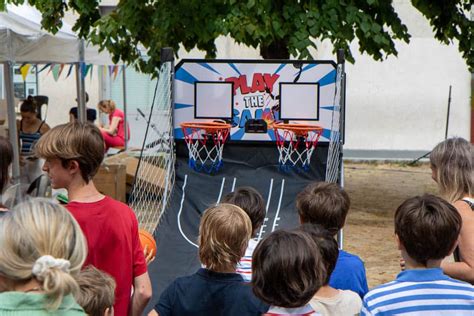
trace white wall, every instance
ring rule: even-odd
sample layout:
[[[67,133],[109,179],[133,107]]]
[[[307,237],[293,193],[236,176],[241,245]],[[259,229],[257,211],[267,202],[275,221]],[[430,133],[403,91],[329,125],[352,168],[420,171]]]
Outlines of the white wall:
[[[465,62],[458,51],[456,43],[446,46],[434,39],[428,21],[406,0],[393,1],[396,9],[412,36],[409,44],[397,42],[398,57],[391,56],[382,62],[373,61],[369,56],[359,54],[357,43],[352,43],[351,48],[357,63],[346,65],[348,80],[347,87],[346,142],[345,149],[388,150],[428,150],[444,138],[449,84],[453,86],[449,135],[457,135],[470,139],[470,75]],[[40,75],[40,93],[49,95],[51,107],[56,106],[48,115],[48,121],[53,125],[66,121],[69,107],[73,106],[75,97],[75,81],[74,76],[54,82],[50,73],[48,77],[45,72]],[[235,44],[231,38],[219,37],[217,40],[218,58],[260,59],[259,52],[255,49]],[[99,88],[97,72],[95,69],[93,80],[86,78],[86,89],[91,97],[90,106],[95,106],[98,102]],[[321,43],[314,55],[317,59],[335,59],[330,43]],[[189,53],[182,50],[178,53],[180,58],[205,58],[205,53],[194,49]],[[112,0],[106,4],[113,4]]]

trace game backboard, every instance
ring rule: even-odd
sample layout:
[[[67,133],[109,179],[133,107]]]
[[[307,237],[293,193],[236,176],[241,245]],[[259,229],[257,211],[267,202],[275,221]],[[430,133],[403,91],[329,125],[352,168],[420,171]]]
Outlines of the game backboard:
[[[291,123],[316,124],[324,128],[320,142],[329,142],[334,104],[336,73],[336,64],[332,61],[224,60],[204,60],[184,59],[176,66],[174,92],[174,131],[176,139],[183,139],[183,133],[179,123],[197,121],[211,121],[218,118],[228,118],[232,125],[230,136],[230,141],[275,141],[273,129],[269,128],[267,133],[249,133],[245,131],[245,123],[251,119],[262,119],[269,123],[276,121],[287,120]],[[230,85],[224,83],[232,83],[232,92],[231,96],[223,90],[229,89]],[[229,103],[229,97],[233,99],[230,107]],[[232,111],[231,118],[226,116]]]

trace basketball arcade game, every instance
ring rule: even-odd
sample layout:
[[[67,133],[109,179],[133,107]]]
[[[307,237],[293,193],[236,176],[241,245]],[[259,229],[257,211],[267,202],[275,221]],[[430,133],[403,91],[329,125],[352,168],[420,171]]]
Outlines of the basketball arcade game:
[[[221,200],[223,196],[240,186],[254,186],[266,200],[267,217],[256,238],[260,239],[275,229],[294,227],[299,223],[294,204],[295,196],[311,181],[322,181],[341,182],[343,116],[343,60],[338,64],[328,61],[206,60],[183,60],[175,67],[173,125],[176,157],[174,187],[167,209],[162,215],[156,234],[158,249],[157,259],[150,267],[154,288],[153,302],[157,300],[162,291],[175,277],[193,273],[200,265],[197,255],[197,237],[200,218],[205,209]]]

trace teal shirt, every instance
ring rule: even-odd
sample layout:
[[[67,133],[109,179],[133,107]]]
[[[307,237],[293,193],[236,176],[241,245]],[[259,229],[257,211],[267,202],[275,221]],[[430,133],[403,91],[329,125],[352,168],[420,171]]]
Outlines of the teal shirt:
[[[51,315],[71,316],[86,315],[81,307],[79,306],[71,295],[66,296],[57,310],[53,311],[48,311],[46,308],[46,295],[44,294],[17,292],[4,292],[0,294],[0,315],[5,316],[31,315],[40,316],[53,316]]]

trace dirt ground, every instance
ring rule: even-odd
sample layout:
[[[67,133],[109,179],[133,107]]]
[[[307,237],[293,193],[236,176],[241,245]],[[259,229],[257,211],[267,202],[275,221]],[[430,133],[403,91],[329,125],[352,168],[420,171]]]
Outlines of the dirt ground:
[[[423,164],[411,167],[400,163],[394,164],[374,164],[346,162],[345,167],[345,187],[351,198],[351,207],[344,231],[344,249],[361,257],[366,266],[369,288],[393,280],[400,270],[399,265],[400,255],[396,248],[393,231],[393,215],[396,208],[407,198],[425,193],[437,193],[435,182],[431,179],[431,172],[428,164]]]

